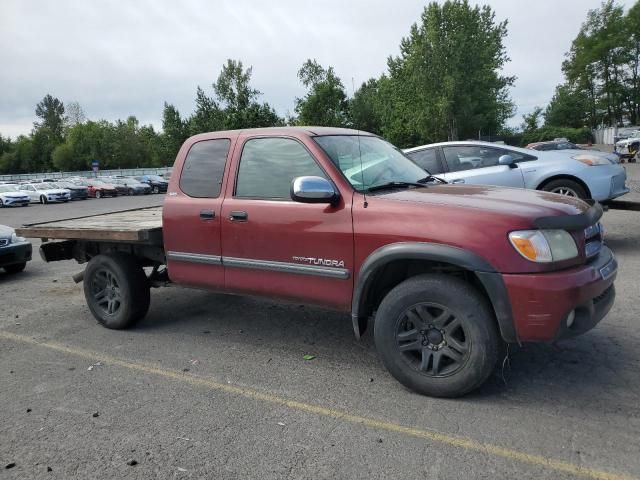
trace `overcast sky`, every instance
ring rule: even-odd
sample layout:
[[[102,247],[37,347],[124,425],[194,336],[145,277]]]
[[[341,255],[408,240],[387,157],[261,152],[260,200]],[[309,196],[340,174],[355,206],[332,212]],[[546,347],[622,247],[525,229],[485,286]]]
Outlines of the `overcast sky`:
[[[143,123],[160,127],[163,102],[173,103],[185,117],[192,112],[197,84],[210,93],[210,87],[227,58],[241,59],[246,66],[253,65],[253,86],[263,92],[263,97],[282,115],[293,111],[294,97],[305,94],[295,74],[306,58],[315,58],[324,66],[333,66],[351,93],[352,78],[356,85],[385,71],[387,57],[398,53],[399,42],[417,20],[427,2],[414,0],[326,0],[322,1],[296,0],[163,1],[159,0],[113,1],[72,1],[0,0],[0,134],[13,136],[29,132],[35,119],[34,107],[47,92],[66,102],[79,101],[89,119],[114,119],[135,115]],[[522,114],[548,102],[556,85],[562,81],[561,62],[589,9],[600,6],[600,0],[486,0],[493,8],[499,20],[507,19],[509,23],[506,45],[511,60],[505,73],[518,76],[515,87],[510,91],[519,111],[510,124],[520,124]],[[628,8],[633,1],[621,1]]]

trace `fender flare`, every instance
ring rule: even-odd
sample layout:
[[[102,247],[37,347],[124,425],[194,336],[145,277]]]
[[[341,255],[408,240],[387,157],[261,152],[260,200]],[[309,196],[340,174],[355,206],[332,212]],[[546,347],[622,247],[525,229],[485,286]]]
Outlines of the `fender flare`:
[[[501,335],[506,342],[516,342],[517,338],[508,293],[501,275],[484,259],[476,254],[461,248],[441,244],[422,242],[398,242],[381,247],[370,254],[363,263],[356,278],[352,303],[352,319],[355,336],[358,340],[366,328],[367,318],[365,311],[365,301],[368,291],[372,287],[376,272],[382,267],[395,260],[426,260],[454,265],[474,273],[488,294],[490,302],[495,313]]]

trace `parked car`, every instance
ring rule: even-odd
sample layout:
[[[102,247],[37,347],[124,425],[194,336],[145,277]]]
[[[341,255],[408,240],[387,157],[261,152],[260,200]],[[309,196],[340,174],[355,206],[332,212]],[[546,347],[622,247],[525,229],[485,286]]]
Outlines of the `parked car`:
[[[118,192],[115,186],[103,182],[99,180],[87,178],[78,179],[72,180],[73,184],[85,186],[88,188],[88,193],[89,197],[97,198],[98,199],[104,197],[114,197],[118,195]]]
[[[88,197],[88,187],[75,184],[69,181],[63,180],[59,180],[55,182],[50,182],[50,184],[57,187],[66,189],[70,191],[70,200],[86,200]]]
[[[21,192],[18,185],[6,184],[0,184],[0,208],[7,206],[28,206],[30,202],[30,196],[24,192]]]
[[[13,228],[4,225],[0,225],[0,268],[4,268],[7,273],[17,273],[24,270],[28,261],[30,261],[32,256],[32,244],[24,238],[17,236]]]
[[[567,140],[554,140],[552,141],[535,142],[529,144],[524,148],[537,150],[541,151],[560,150],[584,150],[585,148],[578,145]]]
[[[476,141],[465,141],[461,142],[445,142],[417,147],[405,150],[405,154],[421,167],[451,183],[497,185],[542,190],[583,199],[591,198],[600,201],[613,199],[630,192],[626,185],[626,171],[614,155],[596,151],[579,151],[571,150],[537,151]]]
[[[143,183],[150,185],[154,194],[161,193],[166,193],[168,186],[168,181],[158,175],[144,175],[142,176],[133,177],[137,180]]]
[[[147,194],[151,193],[152,187],[145,183],[140,182],[134,178],[128,177],[110,177],[106,180],[114,185],[118,189],[118,193],[124,195],[140,195]]]
[[[57,187],[48,183],[43,182],[41,183],[25,183],[19,185],[20,191],[25,192],[28,194],[32,203],[40,203],[45,204],[49,203],[68,202],[70,199],[70,191],[66,189]]]
[[[637,154],[640,149],[640,130],[635,130],[631,132],[629,137],[618,140],[614,145],[614,152],[622,158],[633,158]]]

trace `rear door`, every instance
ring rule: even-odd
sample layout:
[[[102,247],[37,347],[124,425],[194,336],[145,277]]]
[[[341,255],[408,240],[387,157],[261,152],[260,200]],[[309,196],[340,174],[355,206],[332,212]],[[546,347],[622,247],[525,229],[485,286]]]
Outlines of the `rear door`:
[[[449,172],[443,175],[446,180],[454,184],[459,183],[493,185],[524,188],[524,178],[521,170],[516,163],[512,166],[499,164],[499,157],[511,153],[510,151],[483,145],[455,145],[442,147],[445,159]]]
[[[223,241],[222,246],[226,289],[234,292],[264,295],[334,306],[341,309],[348,309],[351,301],[353,261],[353,232],[351,210],[352,192],[342,192],[338,205],[298,203],[292,200],[290,193],[292,179],[301,176],[319,176],[330,179],[311,151],[312,147],[295,138],[285,137],[256,137],[247,139],[242,146],[238,140],[235,171],[237,176],[235,185],[229,184],[227,197],[223,205],[222,218]]]
[[[188,148],[181,172],[166,198],[163,209],[163,230],[165,250],[169,275],[174,282],[213,289],[222,289],[224,285],[224,273],[221,256],[221,209],[223,198],[221,194],[227,160],[232,150],[233,142],[232,138],[218,138],[198,141],[182,148]]]

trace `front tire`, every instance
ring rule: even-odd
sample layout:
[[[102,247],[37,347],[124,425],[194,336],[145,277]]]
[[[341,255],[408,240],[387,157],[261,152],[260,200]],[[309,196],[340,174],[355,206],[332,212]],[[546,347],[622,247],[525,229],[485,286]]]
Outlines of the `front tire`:
[[[152,190],[153,195],[154,194],[158,194],[160,191],[158,186],[154,186]]]
[[[374,336],[377,349],[387,369],[397,380],[410,389],[425,395],[437,397],[459,397],[477,388],[490,376],[496,366],[501,342],[493,314],[486,300],[475,288],[458,278],[440,274],[425,274],[408,279],[390,291],[379,306],[375,319]]]
[[[89,261],[84,277],[84,290],[86,302],[94,317],[104,326],[111,329],[124,329],[129,327],[146,315],[150,302],[150,288],[144,270],[137,263],[135,258],[126,254],[116,253],[118,254],[98,255]]]
[[[95,197],[96,199],[100,199],[102,196],[102,195],[101,191],[97,190],[95,193]]]
[[[43,205],[48,203],[47,197],[43,195],[41,195],[40,198],[40,203],[43,204]]]
[[[10,274],[15,274],[23,271],[26,267],[26,262],[22,262],[22,263],[10,265],[4,267],[5,271]]]
[[[545,191],[575,198],[588,199],[589,197],[584,187],[575,181],[567,179],[557,179],[545,184],[541,189]]]
[[[127,193],[129,196],[133,196],[135,194],[134,190],[130,188]]]

